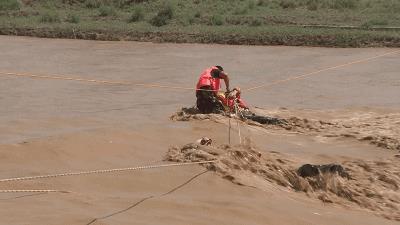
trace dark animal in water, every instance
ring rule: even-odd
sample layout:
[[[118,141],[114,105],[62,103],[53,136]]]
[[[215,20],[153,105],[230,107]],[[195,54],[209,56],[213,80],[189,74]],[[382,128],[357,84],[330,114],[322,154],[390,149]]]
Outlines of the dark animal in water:
[[[344,167],[338,164],[329,164],[321,165],[303,164],[297,171],[298,175],[302,177],[312,177],[317,176],[323,174],[331,173],[332,174],[337,173],[340,177],[350,178],[349,174],[346,171]]]

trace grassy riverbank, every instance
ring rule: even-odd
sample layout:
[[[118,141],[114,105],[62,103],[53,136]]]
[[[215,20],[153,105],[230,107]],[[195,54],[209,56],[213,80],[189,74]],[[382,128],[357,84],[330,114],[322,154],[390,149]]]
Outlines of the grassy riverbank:
[[[134,40],[160,42],[180,42],[243,44],[270,45],[289,45],[354,47],[381,46],[400,47],[400,26],[400,2],[388,0],[259,0],[174,0],[167,1],[153,0],[4,0],[0,4],[0,34],[63,38],[77,38],[99,40]]]

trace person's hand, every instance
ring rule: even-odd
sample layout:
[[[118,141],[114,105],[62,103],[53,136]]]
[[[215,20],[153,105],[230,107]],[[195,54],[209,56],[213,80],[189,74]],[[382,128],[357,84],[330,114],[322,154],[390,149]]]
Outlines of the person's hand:
[[[238,93],[239,95],[241,93],[241,89],[239,87],[235,87],[232,91],[235,91],[235,89]]]
[[[231,91],[228,89],[227,89],[225,93],[225,96],[229,96],[229,95]]]

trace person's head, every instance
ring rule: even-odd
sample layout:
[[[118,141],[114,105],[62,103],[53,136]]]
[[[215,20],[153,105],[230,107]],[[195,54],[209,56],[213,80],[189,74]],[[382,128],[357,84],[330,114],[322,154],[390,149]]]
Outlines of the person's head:
[[[217,67],[220,71],[224,71],[223,67],[218,65],[214,66]]]
[[[218,66],[214,66],[214,67],[211,71],[211,76],[215,78],[220,78],[220,75],[223,70],[219,69],[223,67]]]
[[[224,72],[223,74],[223,68],[220,66],[215,66],[216,68],[211,71],[211,76],[215,78],[221,78],[220,74],[221,75],[222,74],[223,76]]]

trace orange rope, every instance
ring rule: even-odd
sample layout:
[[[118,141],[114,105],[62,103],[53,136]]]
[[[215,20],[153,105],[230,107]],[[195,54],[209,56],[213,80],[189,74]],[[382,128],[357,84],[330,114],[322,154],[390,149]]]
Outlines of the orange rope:
[[[278,80],[271,83],[264,84],[245,89],[245,91],[250,91],[261,88],[266,87],[270,87],[280,83],[288,82],[288,81],[300,79],[323,72],[343,67],[355,64],[366,62],[374,59],[393,54],[399,53],[400,51],[400,50],[396,50],[394,51],[388,52],[383,54],[372,57],[351,62],[331,67],[319,70],[305,74],[297,76],[287,78],[287,79]]]
[[[123,81],[115,81],[103,80],[89,79],[73,77],[69,77],[56,75],[51,76],[49,75],[39,75],[24,73],[2,72],[0,70],[0,75],[16,76],[21,77],[25,77],[41,79],[47,79],[66,80],[84,82],[99,83],[103,84],[120,85],[128,85],[145,87],[152,88],[160,88],[171,89],[192,90],[198,90],[195,88],[183,87],[164,85],[155,84],[135,83]]]

